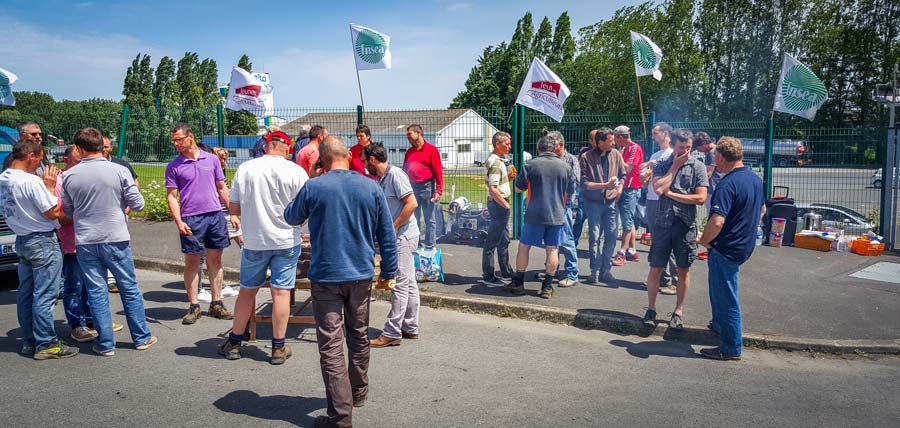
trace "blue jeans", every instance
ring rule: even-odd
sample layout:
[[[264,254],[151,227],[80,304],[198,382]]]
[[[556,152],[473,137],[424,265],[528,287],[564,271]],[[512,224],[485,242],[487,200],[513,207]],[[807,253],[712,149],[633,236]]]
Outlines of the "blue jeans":
[[[430,200],[433,197],[435,184],[433,180],[417,183],[411,183],[418,206],[415,210],[414,214],[420,231],[424,231],[425,234],[423,242],[426,247],[433,247],[435,243],[435,204]],[[421,221],[419,217],[423,217]]]
[[[566,214],[566,221],[563,227],[563,239],[559,246],[559,254],[565,257],[565,261],[563,265],[557,267],[564,269],[566,278],[570,279],[577,280],[579,275],[577,250],[573,233],[573,209],[569,208]]]
[[[589,245],[590,267],[591,272],[605,273],[611,269],[611,258],[615,249],[617,237],[617,211],[615,201],[592,201],[586,200],[581,202],[587,216],[589,225]],[[603,240],[602,251],[600,244],[601,236]]]
[[[721,341],[720,350],[727,355],[742,355],[742,323],[738,292],[739,264],[730,261],[715,249],[709,249],[708,273],[709,292],[712,314],[712,327],[719,333]]]
[[[38,232],[16,237],[16,249],[19,259],[18,269],[19,285],[17,292],[17,314],[25,345],[35,346],[37,351],[47,348],[57,339],[53,317],[53,307],[57,298],[62,266],[62,255],[55,232]]]
[[[78,262],[76,253],[63,255],[62,268],[62,276],[64,284],[63,290],[63,304],[67,321],[71,328],[84,327],[92,325],[93,323],[89,300],[89,295],[82,279],[80,266]]]
[[[573,234],[575,242],[575,246],[577,247],[579,243],[583,230],[584,224],[587,220],[587,216],[582,202],[580,207],[572,208],[575,217],[573,225]]]
[[[619,200],[619,212],[621,219],[623,233],[627,232],[635,226],[635,222],[637,211],[638,200],[642,189],[638,188],[636,189],[624,189]]]
[[[82,278],[88,290],[94,323],[99,335],[96,341],[97,348],[102,351],[112,350],[115,345],[109,301],[109,293],[105,277],[107,269],[116,279],[128,326],[134,345],[146,343],[152,337],[146,321],[143,297],[136,281],[133,259],[129,241],[109,243],[77,245],[77,258],[82,270]]]

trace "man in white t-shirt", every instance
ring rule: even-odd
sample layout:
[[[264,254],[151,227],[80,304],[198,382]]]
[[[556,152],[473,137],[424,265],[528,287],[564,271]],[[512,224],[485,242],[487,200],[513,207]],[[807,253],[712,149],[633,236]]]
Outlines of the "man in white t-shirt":
[[[290,313],[290,292],[295,288],[297,264],[301,249],[301,228],[289,225],[284,218],[285,207],[295,198],[309,178],[304,168],[288,160],[290,141],[283,133],[273,133],[266,138],[265,155],[242,163],[235,174],[229,196],[229,211],[232,216],[240,216],[244,240],[240,271],[240,290],[234,309],[233,327],[229,337],[220,345],[218,352],[230,360],[240,359],[240,347],[249,318],[254,310],[256,293],[266,281],[267,270],[271,270],[270,289],[273,301],[272,316],[273,339],[270,363],[274,365],[283,364],[292,354],[290,346],[285,344],[286,330]]]
[[[653,168],[656,164],[669,158],[673,153],[670,136],[672,129],[670,125],[664,122],[657,122],[652,129],[652,139],[660,149],[653,153],[649,160],[641,165],[641,173],[642,181],[646,184],[652,182],[652,172]],[[674,256],[671,256],[668,265],[663,268],[660,281],[660,293],[673,295],[676,294],[676,289],[675,284],[677,280],[675,274]],[[659,196],[651,189],[647,192],[646,211],[646,218],[652,220],[647,222],[648,230],[653,240],[653,225],[659,205]]]
[[[34,174],[44,159],[44,150],[39,142],[24,140],[15,145],[11,154],[12,160],[9,168],[0,175],[0,207],[3,211],[8,225],[16,235],[16,249],[19,259],[18,269],[19,285],[17,292],[17,314],[24,342],[21,353],[39,360],[71,357],[79,353],[79,349],[67,346],[57,337],[54,327],[53,308],[57,297],[62,265],[62,255],[55,233],[59,225],[60,212],[58,199],[54,194],[59,171],[53,164],[45,167],[40,177]]]

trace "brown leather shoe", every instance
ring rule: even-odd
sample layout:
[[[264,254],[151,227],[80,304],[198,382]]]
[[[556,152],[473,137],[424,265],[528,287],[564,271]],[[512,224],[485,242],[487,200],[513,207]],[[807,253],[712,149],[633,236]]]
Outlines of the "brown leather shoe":
[[[285,361],[292,356],[292,350],[289,345],[285,344],[282,349],[273,349],[271,355],[270,364],[275,365],[279,365],[284,364]]]
[[[402,343],[400,338],[395,339],[387,337],[383,335],[381,335],[375,339],[370,341],[370,346],[374,348],[381,348],[391,346],[398,346]]]
[[[410,333],[403,331],[402,330],[401,335],[403,339],[417,340],[419,335],[416,333]]]
[[[233,314],[225,307],[223,303],[217,302],[211,303],[207,312],[208,316],[219,319],[224,320],[233,320]]]
[[[182,319],[182,324],[189,325],[193,324],[202,317],[202,314],[199,305],[195,306],[191,306],[188,312]]]

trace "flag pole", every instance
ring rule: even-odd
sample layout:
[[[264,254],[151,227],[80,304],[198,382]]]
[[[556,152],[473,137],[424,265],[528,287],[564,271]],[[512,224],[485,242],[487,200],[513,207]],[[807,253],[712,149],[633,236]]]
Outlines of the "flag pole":
[[[354,51],[354,63],[356,71],[357,78],[360,97],[361,106],[364,114],[365,111],[365,107],[361,85],[361,81],[360,77],[357,63],[356,58],[356,54]],[[351,34],[351,49],[354,45],[353,34],[352,23],[350,26]]]
[[[641,118],[642,125],[645,139],[647,138],[647,131],[644,112],[640,88],[639,78],[636,73],[637,93],[639,98],[639,102]]]

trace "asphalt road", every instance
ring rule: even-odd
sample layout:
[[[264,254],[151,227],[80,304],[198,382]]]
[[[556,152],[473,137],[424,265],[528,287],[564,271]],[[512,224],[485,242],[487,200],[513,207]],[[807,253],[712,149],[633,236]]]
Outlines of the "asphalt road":
[[[394,348],[373,350],[370,374],[370,396],[366,406],[354,412],[356,427],[522,427],[673,426],[895,426],[900,424],[899,385],[900,361],[897,357],[833,356],[746,350],[743,362],[725,363],[696,358],[695,347],[685,344],[553,325],[423,308],[421,338]],[[179,319],[186,305],[178,276],[140,271],[139,279],[145,294],[151,327],[161,342],[146,351],[134,351],[126,330],[118,334],[118,351],[112,359],[85,354],[61,361],[34,361],[19,355],[13,290],[0,291],[0,323],[5,335],[0,337],[0,411],[5,426],[129,427],[136,426],[216,426],[307,427],[324,411],[325,399],[312,330],[293,325],[289,331],[295,356],[281,367],[267,365],[265,340],[248,347],[242,360],[229,362],[216,356],[214,348],[231,323],[204,318],[195,326],[181,326]],[[372,333],[376,335],[388,307],[384,302],[372,303]],[[68,327],[58,322],[59,332],[68,333]],[[120,304],[114,299],[114,312],[120,311]]]

